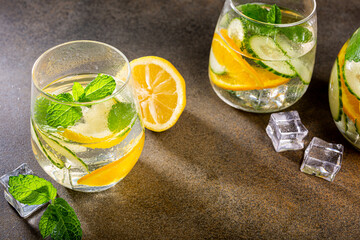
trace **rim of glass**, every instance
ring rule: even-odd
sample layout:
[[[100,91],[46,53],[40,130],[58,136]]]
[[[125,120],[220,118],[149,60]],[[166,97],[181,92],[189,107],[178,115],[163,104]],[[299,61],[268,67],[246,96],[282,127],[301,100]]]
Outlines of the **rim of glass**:
[[[233,10],[238,14],[247,19],[253,22],[261,24],[270,26],[285,27],[290,27],[299,25],[304,23],[308,21],[312,18],[316,11],[317,6],[316,1],[317,0],[312,0],[313,4],[313,8],[310,14],[304,18],[298,21],[292,23],[280,24],[275,24],[262,22],[249,17],[242,13],[242,11],[238,10],[235,5],[233,1],[234,0],[230,0],[230,5]]]
[[[71,41],[60,44],[53,47],[47,50],[39,56],[37,60],[35,62],[32,68],[32,81],[34,85],[39,92],[44,95],[52,101],[62,104],[69,105],[82,106],[86,105],[99,103],[103,102],[112,98],[123,90],[128,83],[131,75],[131,70],[129,62],[127,58],[121,51],[114,47],[108,44],[102,42],[90,40],[74,40],[76,41]],[[35,69],[44,56],[48,54],[50,52],[60,47],[62,47],[66,45],[74,44],[75,43],[93,43],[103,45],[107,47],[112,49],[120,55],[125,61],[126,67],[127,65],[128,73],[126,79],[122,85],[115,91],[110,95],[102,99],[92,101],[88,102],[71,102],[71,103],[59,100],[54,97],[50,94],[46,92],[43,91],[34,80]]]

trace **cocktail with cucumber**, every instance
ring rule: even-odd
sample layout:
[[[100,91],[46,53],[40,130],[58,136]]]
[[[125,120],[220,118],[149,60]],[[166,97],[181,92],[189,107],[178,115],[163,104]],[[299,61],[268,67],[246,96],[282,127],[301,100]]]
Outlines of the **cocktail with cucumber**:
[[[219,97],[228,104],[236,108],[251,112],[272,112],[281,110],[290,106],[300,99],[307,89],[311,79],[314,65],[317,35],[316,6],[315,0],[297,1],[273,1],[267,1],[259,2],[227,0],[221,13],[214,33],[209,62],[209,76],[212,87]]]
[[[331,113],[336,125],[345,138],[358,149],[360,149],[360,69],[360,30],[359,28],[343,46],[338,55],[333,66],[330,78],[329,89],[329,100]]]
[[[66,187],[76,190],[87,192],[102,191],[113,186],[127,175],[140,157],[144,143],[144,129],[138,103],[134,94],[129,62],[121,52],[113,47],[103,43],[91,41],[75,41],[59,45],[45,52],[34,64],[32,78],[31,127],[32,146],[34,154],[42,168],[55,180]]]

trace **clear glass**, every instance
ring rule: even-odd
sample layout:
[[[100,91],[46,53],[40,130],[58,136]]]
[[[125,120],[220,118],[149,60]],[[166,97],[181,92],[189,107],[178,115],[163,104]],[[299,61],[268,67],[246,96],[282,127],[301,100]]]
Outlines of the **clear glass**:
[[[8,203],[14,207],[21,217],[26,218],[38,210],[38,209],[47,204],[48,203],[46,203],[39,205],[29,205],[21,203],[17,200],[10,194],[8,190],[9,186],[9,179],[11,176],[26,175],[34,175],[32,170],[29,167],[27,163],[24,163],[11,172],[7,173],[4,175],[0,177],[0,183],[3,185],[4,189],[4,196]]]
[[[319,177],[329,181],[333,181],[337,173],[340,171],[343,154],[344,149],[343,145],[339,144],[329,143],[321,139],[314,137],[306,149],[304,155],[304,159],[301,166],[300,170],[305,173]]]
[[[359,89],[360,71],[360,63],[352,60],[346,59],[345,54],[346,56],[349,45],[351,39],[349,39],[343,46],[338,55],[334,63],[330,77],[329,86],[329,101],[332,117],[337,127],[345,138],[357,149],[360,150],[360,99]],[[356,42],[357,48],[360,48],[360,43]],[[359,32],[360,30],[358,30],[352,35],[355,36]]]
[[[216,26],[210,53],[209,66],[209,76],[211,85],[218,96],[225,102],[233,107],[250,112],[262,113],[279,111],[292,105],[302,97],[306,91],[311,80],[314,65],[317,39],[317,27],[316,4],[315,0],[281,0],[277,1],[265,0],[260,1],[244,0],[226,0]],[[269,12],[271,5],[276,4],[281,9],[282,17],[281,23],[274,24],[256,20],[245,15],[244,4],[258,5]]]
[[[50,49],[40,56],[33,66],[32,75],[31,118],[31,140],[34,154],[38,162],[48,175],[65,187],[79,191],[88,192],[93,192],[105,190],[113,186],[127,175],[136,163],[141,153],[144,142],[144,129],[138,103],[134,92],[129,63],[125,55],[112,46],[100,42],[90,41],[75,41],[62,44]],[[100,73],[112,76],[116,82],[116,88],[112,94],[102,99],[86,102],[67,102],[59,100],[56,95],[66,93],[71,95],[74,82],[79,82],[84,89]],[[49,112],[58,108],[66,108],[80,115],[80,119],[69,125],[50,126]],[[66,115],[65,121],[73,116]]]
[[[298,150],[304,148],[304,143],[303,139],[308,135],[308,131],[302,123],[297,111],[291,111],[289,112],[285,112],[275,113],[271,114],[268,126],[266,127],[266,131],[271,140],[276,151],[279,152],[291,150]]]

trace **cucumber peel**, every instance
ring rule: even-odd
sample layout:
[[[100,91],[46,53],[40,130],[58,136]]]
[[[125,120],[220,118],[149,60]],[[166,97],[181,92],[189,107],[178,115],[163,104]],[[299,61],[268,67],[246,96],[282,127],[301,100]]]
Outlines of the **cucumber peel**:
[[[331,113],[334,120],[335,121],[340,121],[342,116],[342,96],[341,85],[339,60],[337,58],[333,66],[330,78],[329,91],[329,101]]]

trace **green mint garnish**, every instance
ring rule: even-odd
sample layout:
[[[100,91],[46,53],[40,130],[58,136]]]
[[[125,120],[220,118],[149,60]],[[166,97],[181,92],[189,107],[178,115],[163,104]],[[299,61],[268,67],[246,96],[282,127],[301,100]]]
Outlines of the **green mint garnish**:
[[[119,132],[124,129],[130,125],[133,119],[136,114],[136,112],[132,104],[130,103],[120,102],[118,102],[112,106],[112,108],[109,113],[108,118],[108,126],[111,131],[115,133],[115,132]]]
[[[81,107],[68,105],[52,102],[48,108],[47,111],[46,120],[48,125],[55,128],[60,127],[66,128],[73,125],[79,120],[80,120],[82,116],[82,112]],[[73,98],[71,94],[69,93],[63,93],[56,96],[57,99],[66,102],[73,102]]]
[[[267,22],[270,23],[277,24],[281,24],[282,16],[281,10],[280,9],[275,3],[270,9],[267,15]]]
[[[360,60],[360,27],[359,29],[355,31],[355,32],[352,36],[349,41],[348,48],[347,46],[346,52],[345,59],[349,61],[359,62]]]
[[[74,101],[78,102],[81,98],[83,98],[84,93],[84,89],[80,83],[76,82],[74,82],[74,84],[72,88],[72,92]]]
[[[47,208],[41,218],[39,224],[39,229],[44,239],[50,235],[52,239],[56,240],[69,239],[82,239],[82,232],[81,225],[72,207],[62,198],[56,198],[57,191],[50,182],[46,180],[33,175],[20,175],[18,176],[13,176],[9,178],[9,192],[17,201],[30,205],[36,205],[45,203],[51,200],[51,204]]]
[[[56,198],[53,204],[49,205],[40,220],[39,224],[39,228],[41,233],[44,238],[50,235],[52,239],[56,240],[67,239],[82,239],[82,231],[80,222],[77,217],[73,209],[64,199],[60,198]]]
[[[24,204],[33,205],[39,205],[47,202],[56,198],[57,191],[50,182],[36,176],[30,175],[20,175],[15,177],[11,176],[9,179],[9,193],[16,199],[20,202]]]
[[[49,107],[51,102],[47,99],[44,97],[40,97],[36,99],[36,100],[34,108],[34,120],[40,125],[46,125],[47,123],[46,119],[47,111],[48,107]]]
[[[59,127],[66,128],[73,125],[81,119],[82,115],[81,107],[52,102],[43,97],[39,97],[36,101],[34,109],[34,118],[36,123],[43,126],[43,128],[48,128],[48,130],[55,131]],[[98,76],[87,85],[85,90],[80,83],[76,82],[73,84],[72,93],[63,93],[53,96],[61,101],[66,103],[83,102],[88,102],[102,99],[112,94],[116,87],[116,82],[113,77],[103,74],[98,74]]]
[[[267,22],[268,10],[264,8],[260,5],[256,4],[243,4],[245,5],[241,5],[240,10],[247,16],[255,20],[256,20],[263,22]]]
[[[87,85],[84,91],[84,98],[88,101],[92,101],[102,99],[112,94],[115,89],[116,85],[116,84],[115,80],[111,76],[103,74],[98,74],[98,76],[92,81]]]
[[[285,35],[287,37],[292,41],[300,43],[304,43],[308,42],[312,40],[312,32],[306,28],[299,26],[295,26],[291,27],[283,28],[281,30],[281,33]]]
[[[301,26],[287,27],[280,28],[272,26],[268,26],[259,24],[246,19],[244,19],[245,27],[247,28],[247,32],[252,35],[275,36],[279,33],[284,34],[290,40],[294,42],[300,43],[304,43],[308,42],[312,40],[312,32],[308,29]],[[239,10],[243,12],[247,16],[251,18],[265,23],[278,24],[282,24],[282,14],[280,8],[276,4],[272,5],[269,10],[264,7],[269,5],[245,4],[238,7]]]

